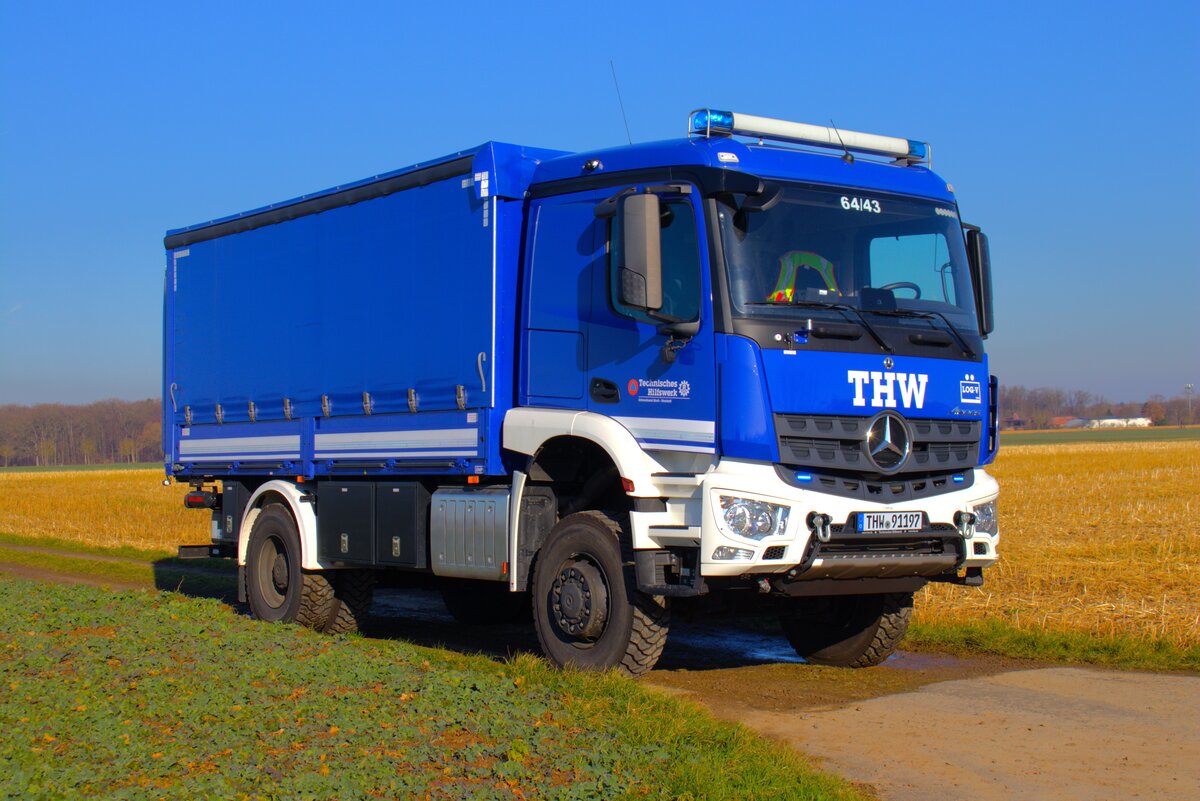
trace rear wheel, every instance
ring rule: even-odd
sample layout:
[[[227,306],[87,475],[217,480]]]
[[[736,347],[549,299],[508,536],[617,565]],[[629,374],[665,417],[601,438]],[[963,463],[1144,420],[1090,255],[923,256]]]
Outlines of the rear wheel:
[[[551,531],[538,556],[534,575],[533,608],[535,627],[544,655],[556,665],[599,670],[616,668],[633,677],[650,671],[661,655],[669,628],[669,610],[665,599],[638,592],[631,568],[625,567],[621,552],[621,538],[626,534],[623,518],[590,510],[563,518]]]
[[[893,593],[880,595],[807,597],[793,599],[780,620],[784,632],[796,652],[808,662],[820,665],[851,667],[867,667],[879,664],[893,653],[906,632],[912,611],[913,593]]]
[[[510,592],[506,582],[485,581],[461,579],[445,579],[441,585],[441,595],[447,609],[457,622],[470,625],[487,625],[522,622],[529,620],[530,610],[530,600],[527,592]]]
[[[375,580],[375,571],[362,569],[345,569],[331,572],[329,576],[333,585],[335,599],[326,625],[323,630],[328,633],[351,633],[359,630],[365,622],[372,603]]]
[[[256,618],[273,622],[294,622],[322,631],[328,623],[335,604],[335,588],[326,575],[318,572],[304,571],[301,567],[301,549],[298,531],[291,514],[282,504],[271,504],[260,510],[252,528],[247,548],[246,569],[247,594],[251,611]]]

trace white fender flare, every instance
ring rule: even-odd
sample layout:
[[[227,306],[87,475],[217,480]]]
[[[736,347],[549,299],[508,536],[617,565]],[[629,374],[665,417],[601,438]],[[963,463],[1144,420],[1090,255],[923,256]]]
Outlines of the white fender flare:
[[[272,493],[282,497],[295,519],[300,539],[302,568],[309,570],[323,569],[317,558],[317,520],[312,503],[306,502],[300,499],[307,494],[307,490],[291,482],[282,480],[271,480],[259,487],[251,496],[244,511],[238,538],[238,566],[245,566],[249,537],[254,523],[261,510],[263,496]]]
[[[669,471],[647,453],[628,429],[611,418],[597,413],[543,408],[519,408],[508,411],[503,423],[503,442],[506,449],[532,456],[551,438],[566,435],[588,440],[602,447],[616,465],[621,476],[634,482],[633,496],[658,497],[663,494],[651,474]]]

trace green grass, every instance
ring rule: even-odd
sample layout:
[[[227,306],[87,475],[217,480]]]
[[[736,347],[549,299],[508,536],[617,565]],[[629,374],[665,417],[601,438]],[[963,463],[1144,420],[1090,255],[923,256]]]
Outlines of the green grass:
[[[88,577],[98,581],[140,585],[168,590],[178,590],[194,595],[227,597],[236,594],[236,575],[233,562],[226,562],[215,570],[200,572],[188,561],[171,559],[154,562],[109,562],[60,554],[18,551],[0,546],[0,562],[56,572],[69,576]]]
[[[167,593],[119,593],[0,577],[0,765],[0,796],[26,798],[292,798],[573,799],[598,798],[699,799],[861,799],[846,782],[818,774],[796,753],[709,716],[694,706],[641,688],[614,675],[555,671],[530,656],[503,663],[390,641],[326,637],[298,627],[267,624],[241,617],[219,602]]]
[[[1045,445],[1099,442],[1140,442],[1182,440],[1200,440],[1200,426],[1184,427],[1186,428],[1161,426],[1141,429],[1078,429],[1026,432],[1000,432],[1000,445]]]
[[[1185,671],[1200,672],[1200,644],[1185,649],[1163,640],[1148,641],[1124,636],[1099,637],[1091,634],[1059,631],[1033,631],[1018,629],[1001,621],[992,620],[973,624],[912,624],[902,647],[911,649],[944,652],[965,656],[985,654],[1015,658],[1153,671]]]
[[[149,551],[126,547],[116,548],[87,547],[72,542],[0,534],[0,562],[104,581],[141,585],[169,590],[180,590],[191,595],[230,597],[236,594],[236,564],[231,560],[206,558],[200,559],[180,559],[163,552]],[[37,551],[24,551],[4,546],[33,547]],[[102,557],[92,560],[88,555]]]
[[[136,463],[106,463],[87,465],[24,466],[18,466],[0,467],[0,473],[7,472],[17,473],[30,472],[66,472],[89,471],[163,469],[163,462],[144,463],[144,462]]]
[[[126,546],[116,548],[85,545],[79,542],[47,537],[26,536],[0,532],[0,546],[6,544],[41,548],[102,556],[151,561],[171,558],[175,556],[176,551],[142,549]],[[197,560],[206,563],[210,562],[220,564],[223,560]]]

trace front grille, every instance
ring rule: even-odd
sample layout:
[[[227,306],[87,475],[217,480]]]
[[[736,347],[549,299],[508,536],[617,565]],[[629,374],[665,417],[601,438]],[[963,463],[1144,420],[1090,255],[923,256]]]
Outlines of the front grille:
[[[788,465],[817,469],[863,472],[877,472],[864,453],[863,445],[871,417],[775,414],[775,423],[781,463]],[[950,472],[969,469],[978,464],[981,421],[905,419],[912,434],[911,455],[898,474]]]
[[[783,481],[795,487],[875,503],[889,503],[926,498],[970,487],[973,483],[975,473],[971,470],[949,473],[865,478],[859,474],[827,473],[805,470],[806,480],[801,482],[796,476],[797,468],[787,465],[776,465],[777,473]],[[955,476],[961,477],[961,481],[955,481]]]
[[[765,550],[762,559],[765,560],[778,560],[783,559],[786,551],[786,546],[771,546]]]

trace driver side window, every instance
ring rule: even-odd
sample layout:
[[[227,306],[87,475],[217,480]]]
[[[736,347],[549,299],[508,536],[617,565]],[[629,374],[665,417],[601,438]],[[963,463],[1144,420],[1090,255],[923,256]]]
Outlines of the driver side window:
[[[664,199],[661,206],[661,243],[663,290],[663,304],[659,313],[668,320],[691,321],[698,318],[700,295],[700,262],[695,214],[689,201]],[[621,228],[621,215],[617,214],[610,222],[610,246],[608,264],[608,290],[611,305],[618,314],[646,323],[657,324],[662,320],[621,304],[618,270],[615,266],[621,262],[619,249],[623,240]]]

